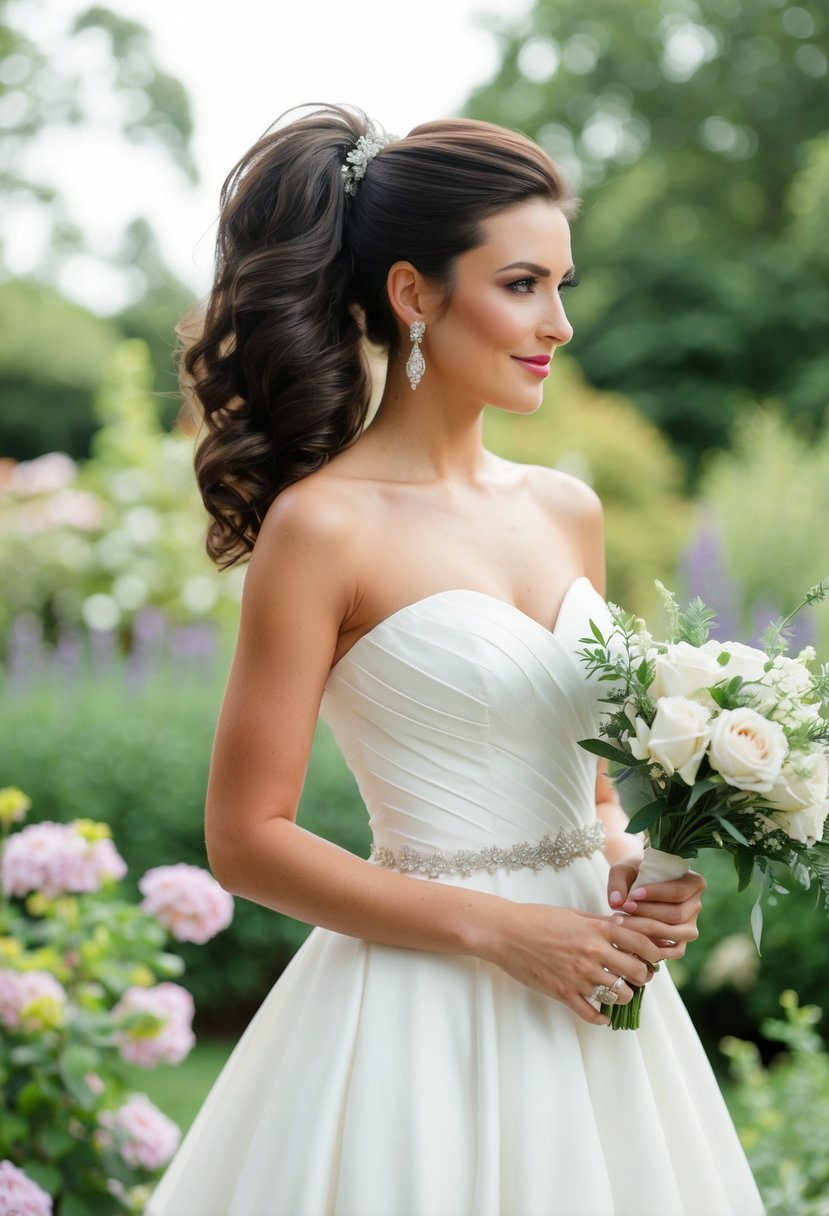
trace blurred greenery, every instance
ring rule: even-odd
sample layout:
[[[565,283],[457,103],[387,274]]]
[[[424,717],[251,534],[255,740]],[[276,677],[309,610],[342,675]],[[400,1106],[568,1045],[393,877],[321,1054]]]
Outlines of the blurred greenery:
[[[829,93],[827,86],[829,12],[819,0],[787,6],[784,0],[635,0],[592,0],[537,0],[529,14],[510,24],[497,23],[502,64],[490,82],[472,94],[467,113],[524,130],[539,141],[577,181],[585,204],[573,236],[583,285],[572,298],[573,355],[594,385],[625,394],[668,433],[693,474],[705,450],[726,445],[733,418],[753,399],[778,398],[786,414],[816,431],[823,427],[829,394],[829,359],[820,319],[829,313],[825,200],[829,186]]]
[[[171,426],[178,411],[173,353],[175,323],[193,297],[164,264],[149,223],[138,215],[123,232],[119,245],[101,258],[91,237],[73,219],[69,203],[53,185],[33,177],[28,167],[33,148],[56,131],[91,130],[158,150],[192,182],[196,173],[191,151],[192,123],[189,99],[181,82],[158,66],[149,31],[139,23],[98,5],[63,17],[64,28],[58,49],[30,9],[18,0],[0,0],[0,281],[0,327],[0,456],[29,459],[47,451],[62,450],[78,458],[87,455],[96,423],[91,404],[102,366],[120,338],[140,337],[148,343],[154,364],[153,389],[160,394],[164,423]],[[106,321],[65,298],[60,284],[83,276],[89,259],[103,261],[122,281],[130,303]],[[35,217],[46,228],[38,260],[27,278],[9,281],[8,253],[22,208],[30,225]],[[93,72],[97,89],[88,88]]]
[[[829,431],[814,439],[789,426],[779,409],[764,407],[745,412],[733,430],[731,447],[712,456],[703,468],[697,510],[699,527],[715,528],[722,549],[719,558],[728,582],[730,606],[742,635],[748,626],[758,632],[768,619],[791,612],[807,589],[829,575],[829,546],[816,542],[816,523],[829,515]],[[829,654],[829,604],[823,603],[805,613],[801,641],[815,644],[821,657]],[[710,573],[712,553],[702,555]],[[700,585],[693,589],[706,598]]]
[[[785,1017],[764,1019],[763,1032],[767,1039],[784,1045],[784,1050],[764,1069],[755,1045],[729,1035],[721,1044],[731,1063],[735,1083],[728,1091],[729,1105],[765,1203],[768,1216],[826,1216],[829,1211],[829,1158],[825,1150],[829,1132],[829,1054],[823,1041],[813,1029],[822,1011],[814,1006],[799,1007],[797,993],[785,989],[780,998]]]
[[[103,367],[112,356],[121,337],[114,321],[95,316],[48,285],[30,280],[0,282],[0,395],[4,404],[0,426],[0,455],[28,459],[46,451],[87,452],[97,424],[91,406]]]
[[[119,344],[101,369],[93,403],[99,427],[92,440],[94,457],[78,471],[67,458],[47,456],[0,471],[0,578],[6,590],[0,608],[0,654],[13,621],[25,615],[52,640],[77,627],[119,631],[121,643],[129,648],[136,628],[153,627],[147,611],[162,610],[171,622],[235,623],[244,573],[240,569],[222,577],[209,561],[204,550],[204,515],[192,470],[192,443],[183,433],[165,433],[151,389],[152,369],[146,344],[136,339]]]
[[[178,1065],[160,1065],[153,1070],[132,1066],[123,1066],[122,1072],[130,1092],[143,1092],[180,1127],[183,1134],[189,1129],[201,1105],[229,1056],[234,1044],[232,1039],[201,1037],[192,1052]]]

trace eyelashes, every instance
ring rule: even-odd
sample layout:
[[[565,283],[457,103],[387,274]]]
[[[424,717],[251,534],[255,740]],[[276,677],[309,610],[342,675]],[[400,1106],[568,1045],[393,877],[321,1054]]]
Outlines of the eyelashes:
[[[516,294],[533,294],[535,288],[539,281],[538,276],[526,276],[506,284],[508,290]],[[561,281],[558,286],[558,291],[561,296],[568,290],[577,287],[580,281],[577,275],[572,274]]]

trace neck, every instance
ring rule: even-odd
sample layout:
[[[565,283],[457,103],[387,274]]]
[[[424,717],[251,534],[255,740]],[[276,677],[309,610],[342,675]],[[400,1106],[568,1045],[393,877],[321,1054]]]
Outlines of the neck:
[[[413,392],[405,373],[405,357],[390,358],[385,387],[380,403],[363,441],[377,445],[395,459],[395,466],[407,480],[474,481],[483,470],[486,458],[482,442],[483,402],[464,401],[433,373],[431,380],[428,369],[418,388]]]

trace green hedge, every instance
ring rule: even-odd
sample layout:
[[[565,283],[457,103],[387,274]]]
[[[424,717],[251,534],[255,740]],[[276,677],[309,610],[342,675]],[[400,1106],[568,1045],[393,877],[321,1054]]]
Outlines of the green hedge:
[[[203,835],[203,804],[210,747],[224,677],[219,664],[213,675],[162,669],[141,690],[128,687],[122,673],[111,672],[104,678],[42,679],[24,692],[0,689],[0,785],[20,785],[33,800],[32,819],[87,817],[107,821],[131,870],[127,881],[135,884],[146,868],[181,861],[206,866]],[[776,1009],[779,991],[795,986],[804,1001],[819,1004],[825,996],[826,916],[813,894],[796,891],[766,910],[762,957],[758,959],[748,930],[752,893],[738,894],[728,859],[712,856],[702,866],[709,882],[700,923],[702,937],[672,969],[702,1036],[713,1056],[723,1034],[757,1039],[762,1019]],[[181,951],[188,964],[187,982],[196,997],[202,1028],[238,1030],[308,933],[307,926],[238,899],[233,926],[205,947],[185,946]],[[304,826],[365,857],[369,842],[366,817],[354,784],[326,727],[319,728],[298,819]]]

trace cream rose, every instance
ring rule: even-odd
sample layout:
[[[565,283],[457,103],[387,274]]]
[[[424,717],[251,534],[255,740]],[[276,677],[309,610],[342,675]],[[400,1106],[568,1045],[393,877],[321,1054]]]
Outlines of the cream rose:
[[[761,650],[736,642],[727,642],[709,641],[699,649],[716,660],[721,654],[728,654],[728,661],[724,665],[717,662],[718,680],[740,675],[746,682],[754,682],[764,679],[764,669],[769,657]]]
[[[781,725],[764,718],[749,706],[721,712],[713,722],[709,757],[711,766],[720,773],[728,783],[740,789],[761,793],[768,793],[779,776],[787,751],[787,741]]]
[[[688,697],[702,689],[706,689],[723,679],[723,670],[717,662],[715,656],[704,649],[695,647],[686,642],[668,644],[664,653],[658,655],[655,661],[655,677],[648,691],[650,696],[656,701],[663,697]]]
[[[682,696],[660,698],[657,704],[657,711],[650,728],[647,743],[647,751],[650,758],[661,766],[668,776],[676,772],[687,785],[693,784],[710,738],[709,710],[701,705]]]
[[[766,798],[776,809],[771,816],[775,826],[781,827],[791,838],[809,845],[822,838],[823,827],[829,808],[827,800],[829,781],[829,762],[823,747],[817,747],[810,751],[791,753]]]
[[[774,826],[783,830],[791,839],[810,846],[822,839],[825,821],[829,812],[829,801],[822,804],[813,806],[798,812],[788,813],[776,813],[770,818]]]

